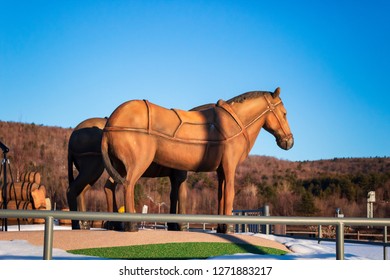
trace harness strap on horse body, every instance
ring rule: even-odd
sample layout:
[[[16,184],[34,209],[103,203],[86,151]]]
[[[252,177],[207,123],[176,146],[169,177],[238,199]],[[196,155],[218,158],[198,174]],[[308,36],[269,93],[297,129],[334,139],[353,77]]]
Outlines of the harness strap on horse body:
[[[72,154],[80,157],[87,156],[100,156],[103,154],[100,152],[83,152],[79,153],[75,152],[72,151]]]
[[[244,137],[246,141],[247,145],[246,149],[248,155],[250,151],[250,145],[249,136],[246,128],[237,115],[228,103],[221,99],[217,102],[217,106],[220,107],[226,111],[233,119],[239,126]]]
[[[176,138],[176,136],[178,132],[182,126],[183,125],[183,121],[182,118],[177,110],[178,109],[173,109],[175,108],[171,109],[177,116],[180,122],[179,126],[178,126],[173,134],[173,138]]]
[[[144,99],[143,101],[144,101],[147,108],[148,123],[148,127],[147,129],[149,135],[151,132],[151,125],[152,127],[151,118],[151,108],[150,103],[149,101]]]

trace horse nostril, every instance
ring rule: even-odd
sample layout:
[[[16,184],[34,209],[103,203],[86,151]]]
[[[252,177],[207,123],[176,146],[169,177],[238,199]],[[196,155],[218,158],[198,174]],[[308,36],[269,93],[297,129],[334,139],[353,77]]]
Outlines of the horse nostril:
[[[294,144],[294,140],[292,136],[290,137],[282,138],[278,138],[277,141],[278,146],[285,150],[288,150],[292,148]]]
[[[294,145],[294,138],[292,137],[290,138],[286,141],[287,145],[287,146],[286,150],[291,149]]]

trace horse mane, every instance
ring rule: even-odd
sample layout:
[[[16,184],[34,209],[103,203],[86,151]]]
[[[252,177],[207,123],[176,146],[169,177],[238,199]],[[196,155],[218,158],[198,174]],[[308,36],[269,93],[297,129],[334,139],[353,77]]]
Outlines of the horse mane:
[[[272,94],[272,92],[264,91],[249,91],[251,92],[247,92],[232,98],[225,102],[229,103],[227,104],[237,103],[241,103],[245,101],[246,100],[248,100],[256,98],[265,94]]]

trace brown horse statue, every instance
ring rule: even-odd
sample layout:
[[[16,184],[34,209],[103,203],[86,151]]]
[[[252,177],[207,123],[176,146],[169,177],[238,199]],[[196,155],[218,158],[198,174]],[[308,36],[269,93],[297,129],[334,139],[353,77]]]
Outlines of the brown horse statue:
[[[84,195],[87,189],[93,185],[102,175],[105,169],[101,151],[101,143],[103,132],[107,119],[103,118],[90,118],[77,125],[70,137],[68,145],[68,172],[69,186],[67,190],[67,198],[69,207],[71,211],[86,211],[86,207]],[[171,202],[170,209],[170,214],[179,213],[185,213],[187,189],[186,180],[187,172],[164,167],[154,163],[152,163],[142,176],[151,178],[158,177],[169,177],[171,182],[171,189],[170,198]],[[115,194],[116,183],[110,178],[105,183],[105,187],[108,209],[109,212],[118,211]],[[171,223],[167,225],[169,230],[178,230],[180,225]],[[80,225],[78,220],[72,220],[72,229],[80,229]],[[73,164],[78,171],[78,175],[74,179],[73,170]],[[118,226],[113,222],[112,226]]]
[[[218,179],[218,214],[223,215],[231,215],[235,193],[234,186],[235,173],[237,165],[246,159],[262,127],[275,136],[278,147],[287,150],[291,148],[294,141],[286,117],[287,113],[280,97],[280,91],[278,87],[274,92],[256,91],[242,94],[227,101],[219,100],[215,105],[199,111],[186,111],[175,109],[167,109],[151,103],[146,100],[134,100],[123,103],[110,116],[104,129],[102,141],[102,152],[107,170],[112,177],[125,186],[125,203],[127,212],[134,213],[134,185],[152,162],[181,170],[196,171],[217,171]],[[232,231],[232,226],[220,224],[217,232],[228,232]],[[135,225],[127,222],[125,230],[136,230]]]

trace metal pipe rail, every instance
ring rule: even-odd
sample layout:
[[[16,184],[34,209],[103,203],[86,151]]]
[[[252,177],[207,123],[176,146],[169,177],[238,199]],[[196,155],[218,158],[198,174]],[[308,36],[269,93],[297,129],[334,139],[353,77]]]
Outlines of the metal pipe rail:
[[[336,260],[344,260],[344,226],[390,226],[390,219],[380,218],[339,218],[317,217],[292,217],[270,216],[237,216],[205,215],[161,214],[141,214],[119,213],[97,212],[77,212],[57,211],[41,210],[43,211],[31,210],[0,210],[0,218],[44,218],[45,222],[43,259],[48,260],[52,259],[53,233],[54,223],[54,219],[94,220],[120,221],[125,222],[153,222],[190,223],[206,223],[229,224],[268,224],[307,225],[333,225],[337,227],[336,232]]]

